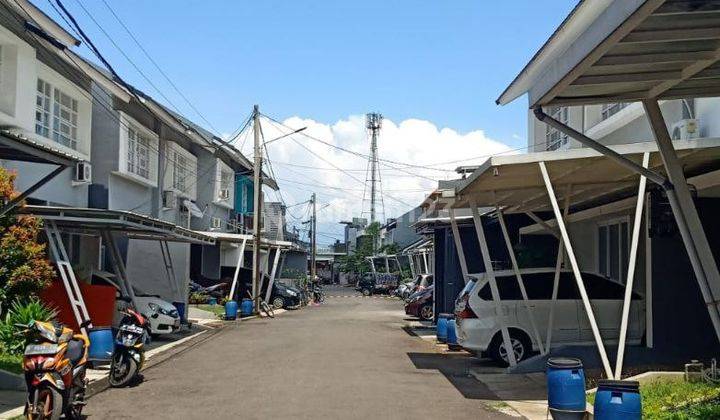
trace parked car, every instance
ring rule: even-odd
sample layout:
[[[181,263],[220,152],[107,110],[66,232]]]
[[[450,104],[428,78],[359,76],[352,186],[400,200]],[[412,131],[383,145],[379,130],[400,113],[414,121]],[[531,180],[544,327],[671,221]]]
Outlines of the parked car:
[[[269,303],[276,309],[297,307],[301,305],[302,301],[302,292],[293,286],[289,286],[281,282],[274,282],[271,298]],[[265,280],[267,283],[268,279]]]
[[[416,292],[410,297],[409,301],[405,306],[405,313],[425,321],[429,321],[433,319],[434,311],[433,305],[434,301],[434,289],[432,286],[423,290]]]
[[[356,290],[361,292],[365,296],[377,293],[391,293],[398,285],[398,276],[390,273],[373,273],[364,273],[356,285]]]
[[[396,296],[404,300],[408,298],[412,293],[417,285],[419,281],[419,276],[414,279],[401,283],[396,290]]]
[[[407,294],[406,301],[407,302],[412,294],[426,289],[433,286],[434,278],[432,274],[418,274],[414,282],[412,287]]]
[[[140,293],[136,291],[135,296],[136,309],[149,320],[151,334],[155,335],[168,334],[175,332],[180,328],[181,319],[176,307],[170,303],[162,299],[157,295],[151,295]]]
[[[507,270],[495,272],[503,316],[498,318],[489,283],[484,274],[469,280],[455,302],[455,309],[458,343],[473,353],[484,354],[502,363],[508,363],[501,332],[501,324],[508,327],[516,360],[525,359],[534,351],[539,349],[514,271]],[[521,269],[522,276],[536,325],[544,341],[548,327],[550,311],[554,304],[554,311],[551,346],[570,344],[594,344],[593,335],[573,273],[567,269],[560,272],[557,300],[553,303],[554,268]],[[618,339],[621,314],[625,289],[624,285],[594,273],[581,273],[603,339],[607,342]],[[639,344],[645,331],[644,299],[641,295],[633,292],[627,335],[627,344]]]

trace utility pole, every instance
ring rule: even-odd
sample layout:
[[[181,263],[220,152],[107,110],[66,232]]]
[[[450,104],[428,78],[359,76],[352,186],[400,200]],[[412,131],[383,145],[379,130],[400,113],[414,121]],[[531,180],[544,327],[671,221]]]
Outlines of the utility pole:
[[[383,116],[378,113],[370,113],[366,115],[366,128],[370,130],[371,138],[371,196],[370,223],[374,223],[376,220],[377,186],[378,176],[378,160],[377,139],[382,123]]]
[[[259,107],[255,105],[253,111],[254,156],[254,192],[253,210],[254,214],[253,221],[253,264],[252,275],[252,297],[254,304],[254,311],[257,312],[259,307],[260,288],[262,284],[262,279],[260,269],[260,259],[261,235],[262,199],[262,148],[260,134]]]
[[[316,274],[316,260],[317,244],[316,240],[317,238],[316,225],[316,195],[314,192],[311,197],[312,208],[311,231],[311,280],[315,282]]]

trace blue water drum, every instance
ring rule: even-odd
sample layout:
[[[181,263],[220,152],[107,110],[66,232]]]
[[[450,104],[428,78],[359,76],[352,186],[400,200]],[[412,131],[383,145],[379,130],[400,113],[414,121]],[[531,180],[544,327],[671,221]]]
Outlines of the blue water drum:
[[[213,306],[217,304],[217,298],[211,297],[210,299],[209,297],[208,304],[212,306]]]
[[[585,379],[583,367],[581,360],[573,358],[550,358],[547,363],[547,375],[548,405],[552,414],[554,419],[563,418],[574,418],[573,415],[584,416],[586,408]]]
[[[185,312],[185,308],[186,306],[184,302],[183,302],[176,301],[172,303],[175,307],[177,310],[182,324],[186,324],[187,320]]]
[[[94,327],[89,332],[90,347],[88,357],[92,361],[107,361],[111,360],[114,348],[114,339],[112,329],[111,327]]]
[[[241,316],[248,316],[252,314],[253,310],[253,303],[251,299],[243,299],[241,303],[241,307],[240,312],[241,310]]]
[[[642,416],[642,409],[641,398],[639,390],[639,382],[635,381],[599,380],[594,406],[594,418],[598,420],[614,419],[621,420],[639,420]]]
[[[230,300],[225,303],[225,319],[230,320],[235,320],[237,317],[238,309],[238,305],[236,301]]]
[[[457,345],[457,337],[455,320],[453,319],[448,319],[447,324],[447,344],[452,346],[453,345]]]
[[[436,338],[439,343],[445,343],[447,339],[447,333],[448,319],[439,315],[437,322],[436,329]]]

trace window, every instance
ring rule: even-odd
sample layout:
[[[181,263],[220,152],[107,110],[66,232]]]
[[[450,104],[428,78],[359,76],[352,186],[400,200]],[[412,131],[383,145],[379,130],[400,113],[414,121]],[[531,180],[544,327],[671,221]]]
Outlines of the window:
[[[568,143],[568,136],[565,134],[554,128],[549,125],[546,125],[546,140],[547,150],[550,151],[559,149]],[[563,107],[555,106],[549,108],[547,113],[553,118],[565,124],[568,124],[568,107]]]
[[[627,220],[623,220],[600,224],[598,227],[598,272],[605,277],[624,283],[626,279],[626,273],[629,248],[628,238],[629,230],[629,224]]]
[[[233,184],[233,172],[224,170],[221,169],[220,174],[220,186],[219,184],[220,190],[220,194],[219,198],[227,200],[230,196],[230,192]],[[225,197],[223,191],[227,191],[227,195]]]
[[[173,178],[173,188],[174,188],[182,192],[188,192],[188,186],[189,166],[188,159],[184,155],[177,151],[174,151],[173,156],[174,165]]]
[[[73,149],[77,149],[78,113],[78,101],[69,95],[57,88],[53,88],[50,84],[38,78],[36,93],[36,108],[35,129],[36,133],[44,137],[52,139],[56,142]]]
[[[603,104],[601,110],[601,117],[603,121],[614,115],[629,105],[629,103],[613,103],[611,104]]]
[[[249,212],[249,187],[247,183],[243,183],[242,188],[242,211],[245,212]]]
[[[128,128],[127,166],[127,172],[137,175],[146,179],[150,179],[150,152],[151,142],[150,138],[140,132],[134,127],[131,124]]]

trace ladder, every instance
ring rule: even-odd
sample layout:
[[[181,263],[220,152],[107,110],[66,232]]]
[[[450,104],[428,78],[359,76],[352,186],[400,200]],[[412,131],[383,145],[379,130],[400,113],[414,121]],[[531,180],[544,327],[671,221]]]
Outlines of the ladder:
[[[92,328],[92,324],[87,309],[73,269],[70,262],[60,233],[55,222],[51,220],[46,220],[44,224],[44,229],[46,233],[52,256],[57,266],[73,312],[78,325],[83,334],[87,335],[87,328]]]

